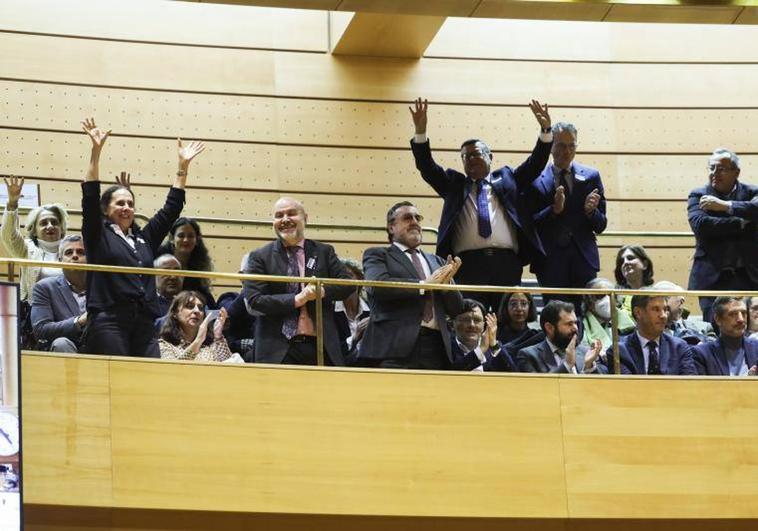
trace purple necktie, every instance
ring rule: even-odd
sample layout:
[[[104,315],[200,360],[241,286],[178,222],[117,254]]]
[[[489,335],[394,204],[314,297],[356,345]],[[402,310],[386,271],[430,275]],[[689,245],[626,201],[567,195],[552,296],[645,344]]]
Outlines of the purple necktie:
[[[433,318],[433,303],[432,294],[426,291],[424,296],[424,307],[422,317],[422,321],[427,322]],[[418,249],[409,249],[405,250],[411,257],[412,262],[420,279],[423,280],[427,279],[418,255]]]
[[[288,260],[287,276],[294,277],[299,277],[300,273],[298,259],[298,253],[302,250],[298,246],[286,248]],[[299,312],[297,308],[295,311],[284,318],[282,326],[282,333],[288,340],[295,336],[297,331]],[[287,293],[297,293],[300,288],[299,283],[287,283]]]
[[[477,182],[478,191],[477,193],[478,231],[480,236],[484,238],[489,238],[492,233],[487,197],[486,182],[483,178]]]

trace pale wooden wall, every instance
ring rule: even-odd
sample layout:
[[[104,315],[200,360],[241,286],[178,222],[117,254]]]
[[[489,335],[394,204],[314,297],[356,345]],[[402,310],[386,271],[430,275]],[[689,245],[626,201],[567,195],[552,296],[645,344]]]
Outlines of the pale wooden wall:
[[[431,226],[436,226],[442,205],[415,170],[407,143],[413,131],[406,104],[419,94],[431,100],[429,133],[440,163],[458,167],[457,147],[462,139],[475,135],[489,140],[499,162],[517,165],[534,143],[537,127],[525,104],[533,96],[551,104],[553,119],[573,121],[580,129],[580,161],[601,169],[609,200],[609,230],[687,231],[685,195],[705,180],[707,155],[715,146],[728,146],[743,155],[743,179],[750,181],[758,156],[753,126],[757,119],[758,51],[747,43],[758,42],[758,28],[746,27],[467,20],[449,19],[421,61],[329,56],[327,13],[176,2],[71,2],[7,0],[0,5],[0,135],[3,173],[16,173],[41,184],[41,199],[79,206],[79,181],[88,160],[88,140],[79,131],[79,119],[90,115],[114,131],[101,163],[104,177],[125,169],[131,171],[140,212],[157,209],[175,167],[175,137],[204,139],[209,148],[191,167],[186,215],[267,219],[272,202],[284,192],[302,198],[313,222],[381,227],[387,207],[399,199],[417,201]],[[211,226],[204,231],[219,271],[236,271],[242,254],[271,238],[268,228]],[[651,249],[659,279],[670,279],[686,286],[694,239],[633,238]],[[385,242],[382,229],[357,233],[346,230],[318,231],[316,237],[335,242],[339,253],[358,259],[365,247]],[[601,238],[603,274],[611,277],[615,251],[622,238]]]
[[[29,353],[22,356],[24,495],[26,504],[136,509],[133,528],[164,529],[168,518],[159,514],[156,522],[145,509],[226,513],[273,513],[376,516],[535,519],[534,529],[568,529],[567,522],[589,519],[651,519],[649,529],[684,528],[658,519],[735,519],[733,530],[743,525],[738,519],[757,519],[758,429],[754,423],[758,386],[747,379],[704,377],[606,377],[302,368],[257,365],[222,366],[198,363]],[[214,515],[199,513],[209,529]],[[50,520],[50,530],[68,521]]]

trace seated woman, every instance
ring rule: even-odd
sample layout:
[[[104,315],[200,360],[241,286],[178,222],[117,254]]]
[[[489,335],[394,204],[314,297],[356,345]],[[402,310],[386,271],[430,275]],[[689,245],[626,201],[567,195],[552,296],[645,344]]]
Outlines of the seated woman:
[[[213,264],[203,240],[199,224],[193,218],[179,217],[170,228],[168,241],[160,247],[157,254],[172,254],[181,262],[181,269],[191,271],[213,271]],[[210,279],[191,277],[184,277],[183,282],[184,289],[197,291],[202,294],[207,302],[208,308],[217,309],[217,304],[211,293],[211,283]]]
[[[208,328],[213,317],[212,313],[205,315],[205,300],[199,292],[193,291],[181,291],[173,300],[166,320],[161,330],[158,343],[160,351],[160,357],[164,359],[171,359],[205,361],[223,361],[233,356],[223,335],[223,329],[227,316],[227,311],[223,307],[219,312],[213,326],[213,334],[209,337]]]
[[[9,255],[15,258],[54,262],[58,260],[58,251],[59,243],[66,233],[68,217],[65,207],[57,204],[48,204],[37,207],[29,212],[23,234],[19,227],[18,204],[25,179],[12,176],[4,180],[8,191],[8,198],[0,230],[0,237]],[[34,267],[25,267],[20,269],[20,295],[22,301],[29,301],[34,284],[40,279],[62,274],[62,270],[58,268]]]
[[[581,343],[590,347],[597,338],[602,342],[602,353],[612,346],[611,313],[610,295],[584,295],[582,304],[584,309],[583,326],[584,334]],[[624,309],[618,308],[618,332],[623,335],[632,331],[635,325],[629,314]],[[613,289],[613,283],[607,279],[598,277],[587,283],[586,288],[591,289]]]
[[[653,284],[654,269],[652,261],[643,247],[636,245],[623,246],[617,253],[616,262],[614,273],[618,288],[631,289],[637,290]],[[616,303],[631,316],[631,296],[622,296]]]
[[[134,223],[135,203],[133,194],[128,185],[128,176],[122,172],[121,184],[110,187],[100,196],[99,161],[101,152],[110,132],[97,127],[93,119],[87,119],[81,123],[92,143],[90,163],[82,188],[83,195],[82,204],[83,217],[82,232],[89,264],[97,264],[151,268],[159,246],[183,208],[185,197],[185,186],[189,164],[205,148],[201,142],[192,142],[185,146],[178,139],[178,170],[163,207],[141,228]],[[154,321],[159,315],[158,299],[155,277],[151,275],[91,272],[87,275],[87,308],[89,321],[85,335],[85,352],[130,356],[159,357],[159,351],[154,332]]]
[[[536,310],[531,295],[527,293],[516,292],[505,294],[501,300],[497,315],[498,327],[497,339],[502,343],[520,342],[532,335],[539,333],[540,331],[528,328],[528,323],[537,320]]]

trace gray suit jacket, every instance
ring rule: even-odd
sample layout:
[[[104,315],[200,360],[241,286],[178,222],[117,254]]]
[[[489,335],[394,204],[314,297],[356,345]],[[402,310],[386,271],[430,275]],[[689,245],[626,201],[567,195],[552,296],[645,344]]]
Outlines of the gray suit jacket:
[[[546,340],[535,345],[521,349],[517,355],[517,364],[520,372],[557,373],[569,373],[566,367],[563,363],[557,364],[554,356]],[[576,369],[577,373],[582,373],[584,369],[584,357],[589,348],[583,345],[577,345],[576,350]],[[594,372],[605,372],[599,362],[596,362]]]
[[[32,295],[31,318],[34,335],[38,342],[38,348],[48,348],[50,343],[60,337],[65,337],[77,343],[81,336],[81,331],[75,323],[76,318],[81,314],[79,307],[68,283],[63,275],[46,278],[35,284]]]

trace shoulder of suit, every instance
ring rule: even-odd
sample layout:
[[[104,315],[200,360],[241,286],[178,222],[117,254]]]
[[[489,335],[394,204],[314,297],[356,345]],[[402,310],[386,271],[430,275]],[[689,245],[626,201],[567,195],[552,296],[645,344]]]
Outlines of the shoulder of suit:
[[[574,168],[575,172],[577,172],[584,176],[591,177],[595,176],[600,177],[600,172],[595,168],[578,163],[574,162],[572,164]]]
[[[707,193],[707,186],[701,186],[691,190],[689,195],[703,195]]]
[[[64,278],[63,274],[50,277],[47,277],[36,282],[33,289],[35,290],[40,289],[48,289],[54,286],[59,283],[60,279]]]

